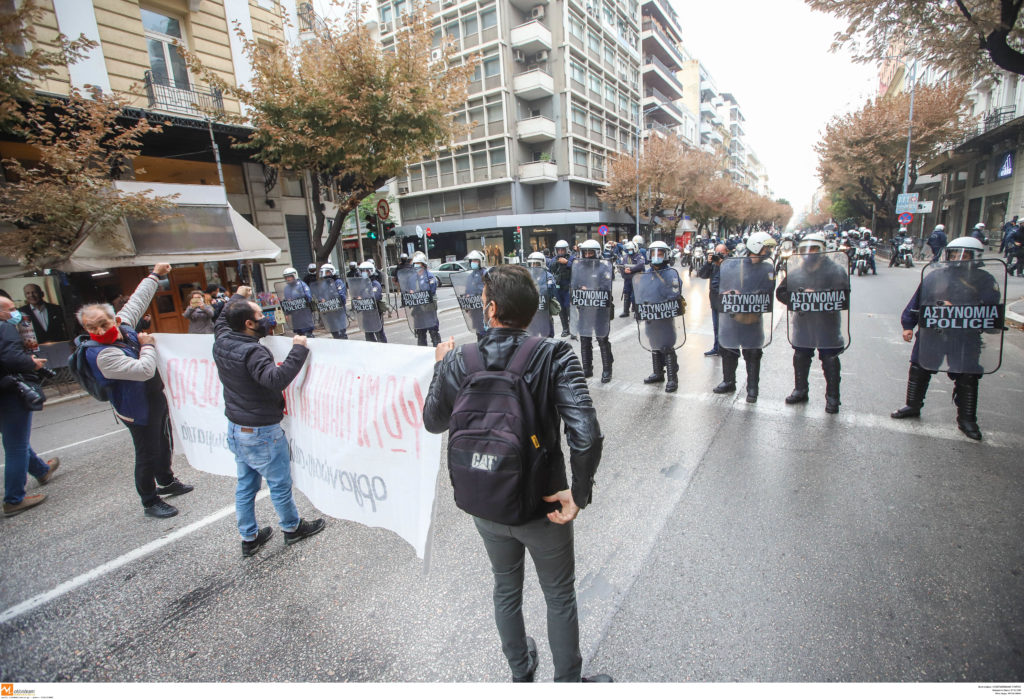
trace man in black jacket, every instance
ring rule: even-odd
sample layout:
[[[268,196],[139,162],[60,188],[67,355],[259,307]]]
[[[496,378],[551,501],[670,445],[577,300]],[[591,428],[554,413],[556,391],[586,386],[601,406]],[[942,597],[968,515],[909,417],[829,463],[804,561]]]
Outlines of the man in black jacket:
[[[495,580],[493,596],[497,627],[514,681],[532,682],[537,666],[536,644],[526,635],[522,611],[523,574],[526,549],[531,554],[547,604],[548,636],[555,668],[555,681],[580,682],[582,665],[575,591],[575,570],[572,521],[590,503],[593,479],[600,461],[603,438],[578,360],[568,342],[545,339],[536,349],[525,371],[544,431],[541,437],[549,453],[546,496],[531,522],[517,526],[509,526],[473,517],[492,564]],[[528,336],[526,330],[538,306],[538,291],[527,269],[506,264],[490,269],[483,279],[482,304],[491,331],[477,343],[486,370],[504,370],[516,350]],[[433,434],[447,431],[454,406],[467,372],[461,348],[456,349],[453,338],[436,346],[434,376],[423,408],[424,427]],[[567,483],[559,432],[559,420],[564,420],[572,473],[572,486]],[[590,681],[612,681],[607,675],[598,675]]]
[[[69,340],[65,325],[64,316],[60,306],[45,301],[45,293],[39,285],[34,283],[25,285],[23,290],[27,303],[19,309],[23,316],[30,319],[38,342],[44,343]]]
[[[293,347],[283,363],[278,367],[270,350],[258,341],[270,331],[269,321],[258,304],[248,300],[250,289],[243,285],[227,304],[215,323],[214,357],[223,389],[228,427],[228,446],[236,457],[238,476],[236,492],[236,517],[242,540],[242,554],[246,557],[254,555],[272,536],[272,527],[258,528],[255,516],[255,498],[261,486],[261,479],[266,478],[274,507],[278,514],[285,541],[289,545],[320,532],[326,526],[323,519],[308,521],[300,519],[293,497],[289,447],[286,435],[280,425],[285,407],[283,392],[299,372],[308,355],[307,338],[297,334],[293,339]]]
[[[712,317],[714,337],[714,343],[712,349],[704,353],[705,356],[720,356],[720,347],[718,338],[719,328],[719,312],[721,308],[720,279],[720,267],[722,260],[729,256],[729,248],[724,244],[718,244],[708,256],[707,260],[698,271],[698,276],[705,279],[709,279],[709,299]]]

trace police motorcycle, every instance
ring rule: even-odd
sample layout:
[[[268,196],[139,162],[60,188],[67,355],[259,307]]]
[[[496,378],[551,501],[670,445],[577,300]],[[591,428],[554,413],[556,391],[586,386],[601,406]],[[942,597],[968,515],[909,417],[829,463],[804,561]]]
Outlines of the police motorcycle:
[[[792,233],[785,233],[782,236],[776,248],[775,255],[775,267],[776,275],[783,268],[786,262],[796,249],[796,242]]]
[[[905,236],[897,247],[896,258],[896,266],[902,265],[908,268],[914,267],[913,254],[913,239],[909,236]]]
[[[1005,262],[996,258],[982,259],[984,245],[972,236],[955,239],[946,246],[943,259],[928,264],[922,269],[920,285],[902,315],[903,339],[910,343],[915,325],[917,337],[912,351],[905,405],[891,414],[894,419],[920,416],[928,385],[933,374],[944,371],[954,381],[953,401],[957,408],[957,426],[969,438],[980,441],[983,437],[976,421],[980,376],[998,371],[1002,361],[1007,275]]]
[[[701,239],[699,239],[692,244],[691,253],[688,262],[690,276],[703,265],[706,256],[704,247]]]
[[[855,254],[855,267],[857,276],[863,276],[868,274],[870,267],[870,259],[872,255],[872,251],[868,240],[862,240],[858,245]]]
[[[678,388],[678,363],[676,350],[685,344],[686,336],[684,316],[686,303],[682,295],[682,283],[678,272],[669,265],[669,249],[665,243],[659,241],[651,244],[648,250],[650,268],[634,277],[634,296],[638,307],[635,314],[639,341],[642,347],[652,354],[653,373],[643,381],[646,385],[664,381],[667,372],[666,393],[675,392]]]

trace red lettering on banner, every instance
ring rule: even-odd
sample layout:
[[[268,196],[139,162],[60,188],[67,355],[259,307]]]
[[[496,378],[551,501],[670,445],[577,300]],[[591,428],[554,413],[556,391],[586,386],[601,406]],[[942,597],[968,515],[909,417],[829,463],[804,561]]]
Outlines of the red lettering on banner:
[[[398,440],[402,439],[402,430],[401,421],[398,414],[398,407],[396,404],[397,391],[396,386],[396,377],[392,375],[387,377],[385,385],[384,398],[384,410],[383,417],[385,429],[389,437]],[[393,416],[394,423],[392,427],[389,421],[389,416]]]
[[[203,407],[219,407],[221,399],[221,387],[215,363],[212,359],[180,358],[172,358],[167,361],[166,372],[166,385],[169,391],[172,403],[177,410],[186,406]]]

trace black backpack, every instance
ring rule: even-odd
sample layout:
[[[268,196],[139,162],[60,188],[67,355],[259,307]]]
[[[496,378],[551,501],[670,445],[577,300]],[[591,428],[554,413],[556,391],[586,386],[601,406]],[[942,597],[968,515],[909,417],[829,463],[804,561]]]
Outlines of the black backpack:
[[[96,377],[86,355],[88,348],[104,346],[85,335],[81,335],[75,338],[74,342],[75,348],[68,360],[68,368],[81,387],[92,396],[98,400],[106,402],[110,401],[110,389],[109,385],[101,383]]]
[[[485,369],[477,344],[463,345],[462,352],[467,373],[454,403],[449,425],[448,466],[456,503],[459,508],[478,517],[506,525],[525,524],[537,513],[546,483],[547,448],[541,443],[535,400],[523,375],[537,347],[543,342],[543,338],[531,337],[522,342],[503,371],[490,371]]]

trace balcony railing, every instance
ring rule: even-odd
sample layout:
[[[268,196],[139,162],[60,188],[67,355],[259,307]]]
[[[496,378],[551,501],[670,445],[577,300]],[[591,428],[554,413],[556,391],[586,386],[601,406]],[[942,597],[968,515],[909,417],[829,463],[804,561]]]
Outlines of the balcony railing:
[[[1013,105],[991,110],[978,117],[977,125],[965,133],[959,143],[953,144],[947,144],[951,149],[957,146],[962,145],[971,140],[1012,120],[1016,117],[1016,107]]]
[[[297,13],[299,29],[300,32],[311,32],[320,35],[326,34],[328,30],[327,24],[320,16],[316,14],[311,3],[305,2],[300,4]]]
[[[646,55],[644,61],[645,65],[653,65],[661,69],[664,73],[668,83],[674,87],[678,91],[679,95],[683,95],[683,89],[682,85],[677,79],[675,70],[671,69],[662,61],[653,55]]]
[[[651,31],[660,38],[663,44],[667,46],[674,57],[678,62],[681,67],[685,62],[684,58],[677,48],[674,43],[656,22],[648,21],[642,23],[642,31]]]
[[[219,89],[213,88],[202,90],[193,88],[183,89],[159,82],[154,79],[151,71],[145,71],[144,81],[149,103],[149,108],[200,116],[205,116],[211,113],[222,113],[224,109],[223,95]]]

